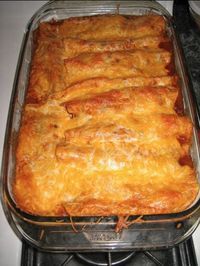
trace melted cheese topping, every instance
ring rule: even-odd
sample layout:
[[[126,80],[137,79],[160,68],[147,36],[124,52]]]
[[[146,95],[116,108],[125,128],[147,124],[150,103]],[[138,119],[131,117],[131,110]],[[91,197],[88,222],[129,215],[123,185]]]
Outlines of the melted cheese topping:
[[[65,37],[78,39],[85,40],[96,40],[94,41],[107,40],[111,41],[114,40],[118,40],[130,38],[140,38],[146,36],[150,36],[154,35],[158,36],[162,35],[165,31],[165,22],[162,16],[132,16],[110,15],[96,15],[98,16],[78,17],[73,17],[63,21],[48,23],[41,23],[39,30],[39,35],[41,39],[54,38],[61,38]]]
[[[59,22],[41,23],[36,33],[36,47],[33,58],[30,79],[16,153],[16,176],[13,189],[17,205],[24,211],[37,215],[78,215],[123,215],[179,212],[188,207],[195,199],[198,189],[195,171],[189,159],[189,151],[192,133],[192,122],[182,114],[181,94],[173,68],[173,61],[170,41],[166,34],[164,18],[157,16],[137,16],[104,15],[89,17],[72,18]]]
[[[114,78],[142,76],[147,77],[151,76],[154,77],[159,76],[163,76],[169,74],[169,71],[167,67],[171,61],[171,53],[167,51],[159,50],[136,50],[132,51],[118,51],[114,52],[92,53],[84,53],[78,56],[69,59],[65,59],[65,65],[66,75],[65,77],[67,86],[73,84],[79,81],[91,78],[100,77]]]
[[[107,112],[107,109],[123,110],[129,112],[140,114],[140,113],[145,114],[157,112],[160,113],[172,113],[174,112],[173,108],[178,94],[177,90],[171,90],[163,88],[151,88],[125,88],[122,90],[113,90],[108,92],[97,94],[87,96],[87,98],[83,97],[66,102],[62,103],[65,107],[68,113],[76,116],[81,113],[95,114],[100,112]]]
[[[158,48],[163,46],[168,47],[169,47],[170,50],[170,44],[169,40],[166,36],[162,35],[164,36],[146,36],[141,38],[135,39],[126,39],[109,41],[105,40],[101,41],[81,40],[77,39],[69,38],[64,39],[64,49],[63,57],[69,58],[77,56],[81,54],[82,53],[93,53],[109,51],[117,51],[138,49],[151,48]]]

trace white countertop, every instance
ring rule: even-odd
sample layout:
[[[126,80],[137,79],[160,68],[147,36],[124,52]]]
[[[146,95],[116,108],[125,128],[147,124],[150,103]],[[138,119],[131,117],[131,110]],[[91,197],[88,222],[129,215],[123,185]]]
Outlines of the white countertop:
[[[1,37],[0,46],[0,159],[2,154],[5,130],[10,98],[12,89],[15,72],[19,53],[24,31],[26,24],[31,17],[46,1],[0,1],[0,39]],[[21,243],[14,233],[11,229],[4,215],[1,204],[0,205],[0,266],[11,266],[20,265],[21,247]],[[200,266],[200,225],[194,234],[196,253]],[[172,1],[158,1],[166,7],[171,12]]]

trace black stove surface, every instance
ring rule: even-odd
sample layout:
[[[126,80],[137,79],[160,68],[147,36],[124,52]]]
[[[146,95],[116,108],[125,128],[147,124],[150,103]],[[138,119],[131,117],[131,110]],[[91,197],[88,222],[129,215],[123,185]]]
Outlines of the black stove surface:
[[[194,249],[192,238],[172,248],[163,250],[147,251],[116,252],[105,252],[83,253],[54,253],[42,252],[24,243],[22,249],[22,257],[21,266],[87,266],[85,265],[108,266],[120,265],[127,266],[192,266],[197,266],[197,262]]]

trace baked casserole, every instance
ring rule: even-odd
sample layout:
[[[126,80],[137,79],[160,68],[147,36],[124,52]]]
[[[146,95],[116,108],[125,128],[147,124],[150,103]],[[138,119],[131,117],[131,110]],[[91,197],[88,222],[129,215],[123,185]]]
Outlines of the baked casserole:
[[[112,15],[99,15],[87,17],[74,17],[60,21],[41,22],[35,33],[34,40],[35,46],[26,98],[16,152],[16,177],[13,185],[14,197],[19,208],[28,213],[44,216],[57,216],[68,215],[72,216],[115,215],[119,216],[170,213],[183,211],[193,203],[199,190],[196,175],[190,155],[190,150],[193,126],[191,121],[184,113],[181,91],[175,70],[172,44],[168,36],[164,17],[157,15],[129,16]]]

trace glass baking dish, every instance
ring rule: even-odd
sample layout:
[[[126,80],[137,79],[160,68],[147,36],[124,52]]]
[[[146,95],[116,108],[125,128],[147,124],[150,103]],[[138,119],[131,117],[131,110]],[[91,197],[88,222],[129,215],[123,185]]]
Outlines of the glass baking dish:
[[[1,194],[4,211],[11,226],[18,236],[38,248],[50,251],[64,251],[115,250],[146,249],[167,248],[187,239],[193,232],[199,223],[200,217],[200,196],[199,194],[192,206],[183,212],[170,214],[135,216],[131,216],[123,221],[126,228],[116,233],[117,217],[72,217],[41,217],[28,214],[18,209],[12,195],[12,182],[15,175],[15,152],[20,124],[29,76],[31,61],[33,50],[33,37],[34,31],[42,21],[59,20],[74,16],[84,16],[109,13],[117,13],[127,15],[131,15],[158,14],[163,16],[167,22],[168,32],[173,44],[176,68],[176,70],[179,76],[184,100],[184,106],[185,112],[192,120],[194,125],[192,146],[191,153],[194,163],[199,181],[200,183],[200,167],[197,114],[195,105],[191,97],[189,83],[183,61],[181,51],[176,38],[172,17],[161,5],[153,1],[55,1],[49,2],[36,12],[36,13],[31,19],[26,29],[20,53],[9,111],[2,164]]]

